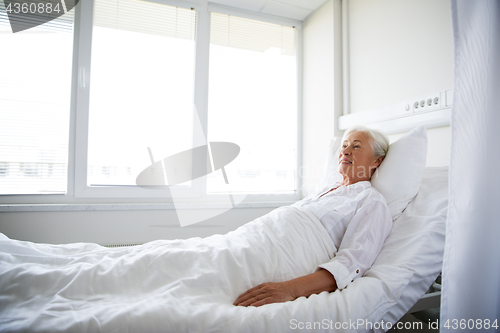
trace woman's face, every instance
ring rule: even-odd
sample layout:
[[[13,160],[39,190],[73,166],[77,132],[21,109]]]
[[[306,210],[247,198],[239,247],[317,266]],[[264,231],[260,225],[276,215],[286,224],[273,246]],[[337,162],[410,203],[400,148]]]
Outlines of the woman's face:
[[[383,156],[377,158],[373,156],[370,139],[366,132],[353,132],[346,137],[341,147],[338,159],[338,166],[339,172],[343,175],[344,180],[348,179],[348,184],[351,184],[360,181],[370,180],[372,172],[379,166],[383,159]]]

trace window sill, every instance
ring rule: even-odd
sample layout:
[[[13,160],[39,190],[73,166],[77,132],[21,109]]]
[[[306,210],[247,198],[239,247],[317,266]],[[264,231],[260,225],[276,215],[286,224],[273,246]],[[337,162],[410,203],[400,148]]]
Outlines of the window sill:
[[[172,203],[109,203],[105,204],[0,204],[0,212],[65,212],[88,211],[131,211],[154,210],[196,209],[215,209],[226,208],[228,204],[218,203],[184,203],[175,205]],[[275,208],[292,204],[296,201],[271,201],[269,202],[243,202],[231,209],[271,208]]]

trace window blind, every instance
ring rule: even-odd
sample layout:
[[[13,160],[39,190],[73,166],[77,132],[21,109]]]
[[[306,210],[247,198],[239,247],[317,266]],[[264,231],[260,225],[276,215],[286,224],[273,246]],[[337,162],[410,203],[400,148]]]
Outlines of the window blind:
[[[182,8],[145,1],[129,0],[99,0],[95,1],[94,12],[94,25],[96,26],[147,34],[152,34],[175,38],[194,40],[195,34],[195,29],[196,11],[193,9]]]
[[[10,26],[4,3],[0,1],[0,62],[2,66],[0,78],[0,194],[26,194],[65,193],[67,186],[68,135],[69,129],[70,97],[73,38],[73,10],[52,21],[14,34]]]
[[[281,54],[294,56],[296,51],[296,28],[285,26],[234,16],[216,13],[211,13],[211,44],[249,50],[253,51],[264,52],[272,48],[280,50]]]

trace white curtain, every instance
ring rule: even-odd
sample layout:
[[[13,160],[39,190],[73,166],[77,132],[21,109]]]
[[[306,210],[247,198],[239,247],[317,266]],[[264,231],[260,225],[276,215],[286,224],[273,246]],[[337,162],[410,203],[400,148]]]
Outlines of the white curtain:
[[[455,52],[454,93],[451,128],[452,138],[450,173],[450,197],[443,271],[443,284],[441,314],[441,328],[443,332],[470,331],[481,327],[481,331],[492,332],[500,330],[485,325],[488,319],[492,325],[496,319],[500,326],[500,0],[451,0]]]

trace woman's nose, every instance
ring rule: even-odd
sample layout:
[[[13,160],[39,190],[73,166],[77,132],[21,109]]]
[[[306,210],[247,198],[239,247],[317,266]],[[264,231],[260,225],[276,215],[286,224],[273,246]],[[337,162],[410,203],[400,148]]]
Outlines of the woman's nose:
[[[351,149],[348,147],[344,147],[346,148],[342,148],[341,153],[344,155],[349,155],[351,153]]]

